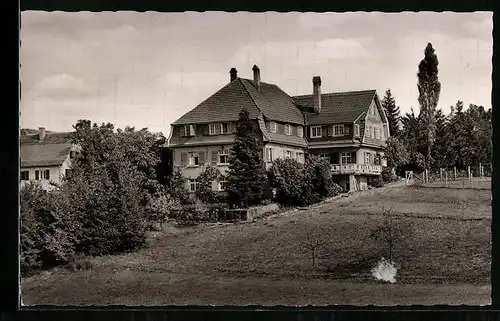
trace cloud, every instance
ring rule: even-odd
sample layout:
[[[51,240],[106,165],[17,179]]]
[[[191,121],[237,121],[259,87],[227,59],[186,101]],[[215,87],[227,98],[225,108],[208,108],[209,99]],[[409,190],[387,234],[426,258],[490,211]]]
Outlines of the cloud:
[[[66,73],[61,73],[44,78],[42,81],[35,85],[32,91],[32,98],[37,99],[43,98],[60,99],[83,99],[95,96],[99,93],[98,89],[88,84],[82,79]]]
[[[481,37],[486,36],[491,37],[492,35],[493,24],[491,16],[478,21],[465,21],[462,26],[472,34],[476,35],[477,37]]]
[[[164,77],[165,84],[168,86],[198,87],[214,86],[214,83],[220,83],[227,82],[229,78],[229,74],[227,74],[220,72],[173,72],[167,73]]]

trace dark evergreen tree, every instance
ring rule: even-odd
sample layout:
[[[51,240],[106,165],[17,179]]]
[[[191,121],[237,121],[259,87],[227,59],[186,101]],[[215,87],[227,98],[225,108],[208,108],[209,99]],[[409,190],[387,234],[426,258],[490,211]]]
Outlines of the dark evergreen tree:
[[[398,106],[396,106],[395,100],[389,88],[386,92],[384,97],[381,103],[388,119],[390,135],[393,136],[398,136],[399,132],[400,111]]]
[[[418,85],[419,95],[418,99],[420,107],[420,113],[419,117],[423,121],[427,135],[427,150],[426,161],[428,167],[431,162],[431,151],[436,138],[436,124],[435,119],[436,107],[439,100],[441,85],[438,79],[438,59],[434,49],[431,43],[428,43],[425,49],[424,56],[418,67]]]
[[[263,200],[266,183],[266,174],[263,159],[263,146],[255,128],[249,118],[249,112],[244,108],[239,115],[235,136],[235,141],[231,150],[229,161],[229,170],[227,175],[229,200],[235,205],[239,206],[243,205],[245,206],[258,204]]]

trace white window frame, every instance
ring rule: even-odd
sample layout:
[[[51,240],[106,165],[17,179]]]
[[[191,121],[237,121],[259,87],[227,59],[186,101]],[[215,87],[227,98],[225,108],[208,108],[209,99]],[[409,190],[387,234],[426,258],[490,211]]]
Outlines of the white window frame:
[[[365,152],[364,155],[364,163],[368,165],[370,164],[370,152]]]
[[[228,134],[229,132],[229,123],[222,123],[220,124],[221,134]],[[227,129],[225,132],[224,129],[224,125],[227,125]]]
[[[199,166],[199,153],[197,152],[188,152],[188,166]]]
[[[344,125],[334,125],[333,128],[333,136],[335,137],[344,136]]]
[[[322,127],[320,126],[311,126],[310,129],[310,137],[313,138],[318,138],[322,137]]]
[[[367,126],[366,131],[366,136],[369,138],[371,138],[372,131],[371,128],[372,128],[371,126]]]
[[[296,155],[297,161],[301,162],[303,161],[304,153],[302,152],[297,152]]]
[[[291,136],[292,134],[292,129],[291,125],[287,124],[286,123],[284,127],[285,135]]]
[[[354,135],[355,137],[359,137],[360,135],[360,129],[359,124],[355,124],[354,127]]]
[[[193,193],[194,192],[196,192],[199,188],[199,182],[195,179],[190,179],[189,182],[189,191]]]
[[[352,161],[351,152],[341,152],[340,157],[341,164],[351,164]]]
[[[277,131],[277,123],[275,122],[270,122],[269,129],[270,127],[270,132],[272,133],[276,133]]]
[[[218,158],[217,158],[219,166],[220,165],[225,165],[229,164],[229,150],[227,149],[221,149],[223,150],[218,150]],[[222,162],[222,157],[225,156],[226,158],[226,162]]]
[[[191,124],[189,125],[185,125],[184,128],[184,136],[189,137],[195,136],[195,126]]]
[[[304,136],[303,127],[304,126],[298,126],[297,129],[297,135],[298,137],[302,137]]]
[[[285,157],[287,158],[291,158],[291,150],[286,150]]]
[[[330,154],[326,153],[321,153],[317,155],[320,159],[324,159],[328,161],[329,163],[330,161]]]
[[[271,147],[266,148],[268,149],[267,156],[267,162],[272,162],[273,160],[273,148]]]
[[[375,139],[381,139],[380,130],[380,128],[379,127],[375,127]]]
[[[210,124],[209,125],[209,135],[216,135],[216,124],[214,123]]]
[[[225,179],[223,179],[219,181],[218,184],[218,190],[220,191],[224,191],[227,189],[223,188],[223,184],[227,184],[229,182]]]

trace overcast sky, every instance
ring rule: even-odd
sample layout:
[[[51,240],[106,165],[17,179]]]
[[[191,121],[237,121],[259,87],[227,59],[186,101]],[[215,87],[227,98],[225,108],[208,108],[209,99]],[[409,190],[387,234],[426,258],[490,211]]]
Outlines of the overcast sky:
[[[205,13],[109,12],[98,13],[84,12],[52,12],[26,11],[22,13],[21,46],[20,50],[22,91],[20,123],[22,128],[45,127],[50,130],[61,131],[71,130],[77,119],[89,119],[95,122],[111,122],[121,128],[128,125],[169,133],[171,123],[229,82],[229,68],[236,67],[239,77],[252,78],[252,65],[260,66],[262,81],[276,84],[290,95],[312,94],[312,77],[317,75],[322,77],[322,92],[376,89],[381,99],[389,87],[402,111],[409,112],[411,105],[418,114],[417,67],[428,41],[433,44],[439,59],[439,77],[442,89],[438,107],[449,113],[449,107],[459,99],[467,106],[472,103],[491,108],[492,12],[466,13],[234,13],[212,12]]]

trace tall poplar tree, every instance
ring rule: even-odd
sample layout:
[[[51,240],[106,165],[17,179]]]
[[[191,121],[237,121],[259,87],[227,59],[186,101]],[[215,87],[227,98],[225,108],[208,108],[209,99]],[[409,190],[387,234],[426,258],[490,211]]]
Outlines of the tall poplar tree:
[[[420,113],[419,118],[423,121],[427,136],[427,156],[426,161],[428,167],[431,162],[431,151],[436,138],[436,124],[435,117],[436,109],[439,99],[441,87],[438,77],[438,59],[434,49],[431,43],[428,43],[424,52],[424,57],[421,61],[418,67],[418,85],[419,95],[418,99],[420,107]]]

